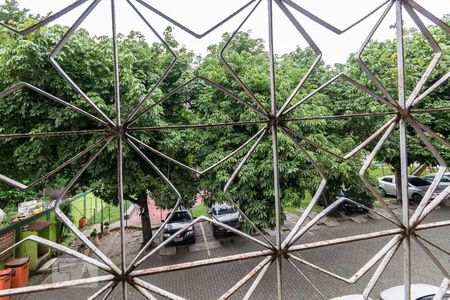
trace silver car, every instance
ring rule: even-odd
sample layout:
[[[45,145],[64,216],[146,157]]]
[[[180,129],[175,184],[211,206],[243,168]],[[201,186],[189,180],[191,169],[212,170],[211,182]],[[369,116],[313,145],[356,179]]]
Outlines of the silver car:
[[[408,198],[417,203],[421,201],[430,186],[429,182],[419,177],[415,176],[408,176]],[[396,196],[396,189],[395,176],[390,175],[379,178],[379,188],[381,192],[382,196],[390,195],[391,196]],[[439,186],[436,189],[434,194],[432,198],[436,197],[445,187]]]
[[[450,176],[444,175],[441,180],[439,184],[440,187],[445,188],[450,185]],[[423,179],[431,183],[435,178],[438,175],[435,173],[431,173],[433,174],[427,174],[429,175],[422,176],[422,180]],[[446,174],[448,174],[447,172]]]

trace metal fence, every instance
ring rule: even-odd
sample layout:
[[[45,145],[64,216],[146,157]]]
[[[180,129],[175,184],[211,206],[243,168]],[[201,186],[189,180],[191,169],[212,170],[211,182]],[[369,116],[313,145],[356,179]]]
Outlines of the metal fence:
[[[123,285],[123,298],[127,299],[127,283],[132,286],[149,299],[155,299],[153,293],[175,300],[181,298],[140,278],[146,275],[169,272],[260,257],[261,262],[225,293],[220,299],[227,299],[248,282],[256,277],[246,294],[245,300],[251,296],[272,264],[276,264],[278,298],[282,299],[282,267],[284,263],[299,262],[340,280],[351,284],[356,282],[373,267],[377,266],[362,295],[366,299],[395,254],[401,248],[403,252],[403,272],[405,299],[410,299],[411,273],[412,265],[410,255],[412,240],[416,241],[426,252],[436,266],[436,272],[442,272],[443,281],[436,299],[440,299],[450,283],[450,274],[428,248],[436,246],[419,235],[422,231],[450,225],[450,220],[431,223],[424,222],[425,218],[450,194],[450,186],[431,201],[433,194],[447,167],[444,160],[429,138],[434,138],[447,148],[450,143],[416,119],[417,114],[434,112],[425,110],[418,110],[417,106],[435,89],[446,82],[450,73],[441,78],[424,92],[422,88],[442,55],[441,50],[418,15],[425,17],[448,33],[450,29],[447,25],[413,0],[387,0],[352,25],[341,30],[290,0],[252,0],[204,32],[198,33],[174,20],[145,0],[127,0],[128,4],[156,35],[173,57],[173,62],[157,82],[157,87],[170,72],[177,57],[141,13],[141,9],[149,9],[197,39],[201,39],[248,8],[250,12],[224,46],[225,49],[258,6],[266,5],[267,15],[271,94],[271,111],[266,109],[221,54],[221,62],[250,98],[250,102],[234,94],[223,87],[203,77],[196,77],[256,112],[264,120],[239,124],[262,124],[261,130],[245,144],[253,144],[230,178],[224,189],[225,194],[243,166],[264,138],[271,138],[274,176],[276,231],[276,241],[272,242],[263,235],[258,239],[207,217],[201,217],[183,227],[173,236],[149,251],[151,243],[164,227],[160,228],[153,238],[130,263],[126,261],[123,216],[121,221],[122,243],[121,265],[117,266],[88,239],[74,225],[59,209],[60,202],[68,191],[108,145],[115,144],[117,148],[117,185],[121,206],[121,215],[124,216],[123,195],[123,149],[125,142],[150,165],[178,196],[177,208],[182,198],[176,187],[139,148],[145,147],[163,158],[200,175],[204,174],[235,155],[236,151],[225,157],[218,163],[203,171],[187,166],[165,154],[160,153],[133,136],[133,131],[164,130],[171,126],[137,128],[132,126],[144,113],[142,109],[154,90],[149,92],[128,116],[122,119],[121,110],[115,0],[111,0],[111,13],[113,37],[116,121],[112,121],[67,74],[55,59],[68,40],[102,0],[79,0],[35,25],[20,31],[10,27],[20,35],[29,34],[88,1],[89,6],[69,29],[50,54],[49,59],[54,68],[84,99],[96,111],[93,115],[27,83],[21,83],[1,93],[2,98],[23,88],[29,88],[103,125],[99,129],[74,132],[11,134],[1,134],[0,138],[8,138],[86,134],[104,132],[105,137],[56,169],[49,176],[93,149],[97,150],[80,168],[78,172],[66,187],[55,207],[55,213],[100,260],[93,259],[73,250],[40,238],[29,239],[76,257],[105,271],[108,275],[89,278],[0,291],[0,296],[21,294],[77,286],[94,282],[107,283],[90,298],[108,297],[117,285]],[[394,225],[394,229],[386,230],[311,243],[295,243],[322,218],[347,199],[341,198],[309,221],[307,218],[327,185],[327,176],[297,141],[296,133],[288,127],[289,113],[302,105],[303,101],[339,79],[344,80],[361,91],[369,94],[389,107],[392,118],[364,142],[341,159],[349,159],[372,142],[377,143],[365,160],[360,172],[360,178],[390,216],[379,215]],[[291,101],[321,60],[321,51],[290,10],[294,10],[339,36],[379,10],[383,12],[356,55],[357,63],[376,87],[381,95],[360,84],[355,80],[343,74],[337,76],[292,106]],[[194,224],[204,220],[221,226],[262,246],[265,250],[153,268],[138,269],[142,264],[175,238]],[[293,229],[285,238],[282,234],[281,227],[279,148],[279,132],[286,134],[304,154],[320,175],[322,180],[309,205]],[[275,91],[273,16],[273,5],[278,6],[317,55],[316,60],[288,99],[277,99]],[[295,255],[298,251],[371,239],[379,237],[391,237],[390,241],[351,277],[346,278],[328,271]],[[370,184],[365,175],[370,164],[388,138],[395,130],[399,131],[400,140],[398,145],[401,153],[402,184],[401,188],[403,215],[399,218]],[[395,10],[398,81],[398,99],[390,94],[360,57],[380,24],[391,10]],[[410,215],[407,191],[408,167],[406,126],[411,126],[439,163],[439,171],[427,193],[414,212]],[[433,58],[409,98],[405,96],[404,50],[403,43],[403,18],[406,14],[410,16],[435,52]],[[48,175],[29,185],[25,185],[1,174],[0,179],[20,189],[29,189],[48,177]],[[361,114],[346,116],[324,116],[317,119],[357,118]],[[366,113],[366,117],[381,115],[376,113]],[[276,103],[285,101],[279,110]],[[143,8],[137,9],[136,3],[142,4]],[[219,126],[234,126],[238,124],[225,124]],[[208,125],[197,125],[200,129]],[[246,221],[253,224],[246,216]]]

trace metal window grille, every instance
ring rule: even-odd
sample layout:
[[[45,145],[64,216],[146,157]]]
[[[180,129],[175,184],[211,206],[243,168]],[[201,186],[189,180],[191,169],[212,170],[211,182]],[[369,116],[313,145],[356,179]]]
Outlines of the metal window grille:
[[[23,190],[33,187],[91,151],[96,151],[79,169],[57,201],[54,210],[58,218],[101,260],[96,260],[69,248],[38,237],[29,237],[15,244],[12,249],[27,241],[32,241],[73,256],[105,271],[107,275],[0,291],[0,297],[65,288],[97,282],[107,283],[89,299],[109,296],[118,285],[123,285],[123,298],[127,299],[127,283],[149,299],[155,299],[153,295],[160,295],[174,300],[180,297],[141,279],[142,276],[255,258],[259,258],[261,262],[226,292],[220,299],[227,299],[248,282],[256,277],[246,294],[245,300],[251,296],[272,264],[276,265],[278,298],[282,299],[282,263],[301,263],[349,284],[355,283],[374,266],[379,264],[361,295],[366,299],[398,250],[403,248],[403,271],[405,299],[410,299],[411,273],[410,245],[412,239],[422,247],[435,265],[437,271],[442,273],[443,279],[439,292],[435,299],[440,299],[450,284],[450,273],[431,252],[429,247],[438,247],[420,236],[421,231],[450,225],[450,220],[430,223],[423,221],[450,193],[449,186],[435,198],[431,198],[447,167],[444,159],[430,141],[430,136],[448,148],[450,143],[415,118],[419,114],[436,112],[436,110],[420,110],[416,107],[434,90],[445,83],[450,76],[450,71],[425,91],[421,90],[443,53],[419,16],[425,17],[448,33],[450,27],[413,0],[387,0],[357,21],[344,29],[339,29],[291,0],[252,0],[204,32],[197,33],[173,19],[144,0],[126,0],[128,4],[153,32],[173,57],[172,63],[157,82],[157,87],[171,71],[176,59],[176,55],[153,28],[148,20],[140,13],[147,8],[199,40],[238,15],[242,15],[246,8],[252,8],[224,47],[220,57],[225,67],[253,102],[245,100],[205,77],[196,77],[183,84],[180,88],[195,80],[200,80],[250,108],[262,117],[262,121],[218,124],[216,126],[230,126],[250,124],[261,124],[262,128],[242,146],[212,166],[202,171],[189,167],[165,154],[158,152],[132,135],[134,131],[145,131],[151,129],[132,126],[149,109],[143,110],[153,90],[149,92],[127,117],[122,118],[121,113],[119,70],[116,24],[116,0],[111,0],[111,12],[114,58],[114,86],[116,121],[111,120],[77,84],[72,80],[55,59],[68,40],[102,0],[79,0],[32,26],[20,31],[6,25],[1,24],[21,35],[30,34],[87,2],[89,5],[64,35],[49,56],[50,63],[94,110],[96,114],[91,114],[26,82],[20,83],[0,94],[1,99],[21,89],[28,88],[97,122],[101,127],[95,130],[14,134],[0,134],[0,138],[72,136],[99,133],[105,133],[105,137],[33,183],[26,185],[0,174],[0,180]],[[173,239],[174,235],[147,253],[151,242],[146,245],[132,261],[127,263],[126,259],[123,194],[123,149],[125,142],[146,161],[170,187],[178,197],[177,208],[182,198],[174,185],[139,148],[147,148],[163,158],[199,175],[206,173],[229,159],[246,145],[252,145],[228,181],[224,189],[225,194],[243,166],[264,138],[272,139],[273,182],[275,193],[276,239],[274,243],[265,237],[258,239],[207,217],[200,217],[177,232],[182,233],[195,223],[205,220],[227,228],[237,234],[262,246],[265,250],[153,268],[137,269],[148,259]],[[391,119],[360,145],[341,159],[348,160],[364,147],[375,141],[376,145],[365,159],[360,175],[362,181],[390,216],[381,216],[393,224],[396,228],[311,243],[295,243],[322,218],[343,202],[352,200],[341,198],[309,221],[307,218],[327,185],[327,176],[297,141],[299,135],[288,126],[289,113],[301,106],[303,102],[337,80],[344,80],[358,89],[374,97],[389,107],[391,112],[316,117],[320,120],[392,115]],[[110,143],[117,147],[117,184],[121,213],[121,264],[118,266],[81,233],[60,209],[60,203],[70,189]],[[339,36],[378,11],[383,12],[356,55],[357,63],[376,87],[381,95],[360,84],[343,73],[333,78],[292,106],[292,100],[321,59],[321,51],[290,10],[294,10]],[[233,69],[222,54],[241,27],[260,5],[266,4],[267,16],[271,95],[271,111],[266,109]],[[282,236],[281,228],[279,148],[278,132],[286,134],[304,154],[323,179],[309,205],[293,229],[286,237]],[[318,56],[288,99],[277,99],[275,92],[273,9],[274,4],[278,6]],[[322,268],[295,255],[299,251],[372,239],[379,237],[390,237],[389,242],[352,276],[346,278]],[[403,214],[400,219],[376,192],[365,176],[370,165],[387,139],[398,127],[400,138],[399,145],[401,156],[402,184],[401,189]],[[398,100],[391,95],[363,61],[361,55],[380,24],[391,10],[395,10],[398,81]],[[427,193],[414,212],[410,215],[407,188],[408,168],[406,126],[411,126],[439,163],[439,171]],[[405,86],[403,36],[403,17],[405,13],[409,15],[434,51],[434,56],[409,98],[405,98]],[[170,215],[151,240],[156,238],[170,218]],[[150,130],[166,130],[171,126],[160,126]],[[285,101],[279,110],[276,102],[280,100]],[[305,120],[298,119],[290,121],[301,122]],[[201,129],[209,125],[197,125]],[[251,220],[244,218],[255,227]]]

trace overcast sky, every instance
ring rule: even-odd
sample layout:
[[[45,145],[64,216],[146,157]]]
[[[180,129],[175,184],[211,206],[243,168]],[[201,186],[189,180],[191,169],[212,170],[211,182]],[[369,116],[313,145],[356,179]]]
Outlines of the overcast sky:
[[[198,32],[202,32],[248,2],[248,0],[145,0],[146,2],[159,9],[174,19]],[[347,32],[339,36],[327,30],[291,9],[294,14],[323,52],[323,59],[330,64],[344,62],[350,53],[356,52],[380,15],[383,8],[359,25]],[[383,2],[383,0],[293,0],[293,1],[337,27],[343,28],[361,17]],[[308,46],[305,41],[279,9],[274,5],[275,52],[284,53],[294,50],[298,45],[302,47]],[[174,33],[178,41],[199,54],[205,55],[207,46],[220,41],[222,33],[234,31],[251,9],[251,6],[210,35],[201,40],[195,39],[176,27]],[[116,0],[118,12],[118,30],[123,33],[127,33],[131,30],[141,31],[149,41],[154,42],[155,38],[146,26],[124,0]],[[111,28],[110,1],[103,0],[81,26],[96,35],[111,35]],[[252,30],[252,36],[267,40],[267,4],[264,0],[241,30]],[[29,8],[32,14],[45,14],[51,11],[55,12],[73,2],[75,0],[19,0],[19,6]],[[450,0],[415,0],[441,19],[444,14],[450,13]],[[171,24],[146,8],[137,3],[136,5],[151,24],[160,33]],[[382,24],[375,36],[376,39],[389,39],[394,37],[395,31],[389,28],[395,21],[395,6]],[[88,4],[84,4],[78,8],[55,22],[61,24],[68,25],[72,24]],[[412,21],[406,16],[406,26],[413,27]],[[422,18],[426,25],[431,24],[427,19]]]

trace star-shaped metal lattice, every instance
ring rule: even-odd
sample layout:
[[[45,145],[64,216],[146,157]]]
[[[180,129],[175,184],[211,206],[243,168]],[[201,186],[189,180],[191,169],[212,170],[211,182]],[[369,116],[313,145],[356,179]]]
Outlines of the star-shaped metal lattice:
[[[362,296],[366,299],[381,275],[400,246],[404,243],[406,270],[411,268],[409,257],[410,239],[417,241],[444,275],[440,296],[446,290],[450,280],[450,275],[426,246],[436,246],[417,233],[422,230],[450,225],[450,221],[422,224],[424,220],[438,204],[450,194],[449,186],[428,204],[446,168],[444,160],[426,135],[431,136],[448,148],[449,143],[415,118],[415,114],[434,112],[416,109],[423,99],[450,77],[450,72],[425,91],[420,93],[441,55],[441,50],[416,13],[417,12],[450,33],[449,27],[412,0],[389,0],[382,3],[368,14],[343,30],[337,28],[319,18],[291,0],[267,0],[269,54],[271,87],[271,110],[266,109],[230,66],[223,54],[231,41],[243,25],[263,1],[249,1],[229,16],[203,33],[197,33],[161,12],[142,0],[134,0],[197,38],[202,38],[251,6],[250,11],[222,49],[220,57],[225,67],[253,102],[248,102],[223,87],[204,77],[193,78],[156,103],[145,107],[155,90],[169,73],[176,62],[176,56],[131,0],[126,1],[171,54],[174,59],[161,77],[137,106],[123,119],[121,115],[115,0],[111,0],[111,10],[114,57],[114,79],[115,121],[111,120],[65,72],[56,61],[56,57],[71,36],[102,0],[87,0],[75,2],[64,9],[33,26],[21,31],[7,27],[22,35],[28,34],[65,14],[85,2],[90,2],[89,6],[66,33],[50,55],[50,62],[59,73],[95,111],[93,115],[28,83],[20,83],[12,88],[0,93],[0,99],[23,88],[28,88],[89,118],[101,125],[100,129],[81,131],[12,134],[1,134],[0,138],[15,138],[49,136],[71,136],[104,133],[104,137],[30,185],[26,185],[0,174],[0,180],[21,189],[32,188],[68,165],[93,152],[65,188],[54,206],[55,213],[100,260],[96,260],[68,248],[38,237],[29,237],[1,253],[0,255],[26,241],[31,241],[45,245],[78,258],[109,273],[99,277],[0,291],[0,296],[27,293],[99,282],[107,283],[89,299],[110,295],[117,285],[123,284],[123,298],[127,298],[126,287],[128,283],[149,299],[154,299],[153,293],[172,299],[180,299],[180,297],[142,280],[142,276],[247,259],[263,258],[259,264],[225,293],[220,299],[228,298],[244,285],[256,276],[245,297],[249,299],[273,262],[277,264],[277,277],[278,299],[282,293],[282,262],[287,259],[320,295],[320,292],[294,263],[299,262],[348,283],[356,282],[375,265],[379,263]],[[181,203],[181,195],[172,183],[145,154],[141,149],[145,149],[192,172],[202,175],[223,163],[251,144],[249,149],[225,185],[224,191],[234,204],[227,192],[243,166],[264,138],[269,136],[272,142],[276,219],[276,240],[274,244],[261,233],[261,240],[207,217],[199,217],[144,255],[154,240],[170,219],[170,215],[151,240],[130,263],[126,262],[123,196],[123,148],[125,142],[146,161],[171,188],[179,198],[171,214]],[[342,159],[348,159],[381,135],[377,144],[366,159],[360,173],[362,180],[391,216],[388,220],[396,225],[394,229],[312,243],[295,244],[310,228],[344,201],[352,201],[342,197],[307,223],[307,219],[326,186],[326,175],[301,144],[305,143],[317,149],[331,153],[288,127],[288,122],[300,122],[311,118],[288,119],[288,114],[298,108],[306,101],[337,80],[343,80],[387,105],[392,112],[359,114],[342,116],[321,116],[314,119],[348,119],[360,117],[394,115],[391,119],[361,144]],[[67,193],[107,146],[115,141],[117,146],[117,184],[121,213],[121,266],[117,266],[74,226],[70,220],[59,208]],[[343,74],[337,76],[293,105],[291,103],[321,59],[321,51],[291,12],[288,6],[335,33],[341,34],[352,28],[382,8],[386,8],[357,55],[357,60],[363,70],[383,95],[381,96]],[[154,107],[195,80],[199,80],[249,108],[263,119],[254,121],[214,124],[142,127],[133,127],[137,120]],[[208,168],[201,170],[188,166],[155,149],[133,136],[133,132],[140,132],[178,128],[203,128],[211,126],[244,126],[262,124],[259,131],[236,150]],[[204,220],[221,226],[262,246],[263,250],[174,265],[137,270],[140,265],[179,235],[195,224]],[[305,156],[322,178],[321,182],[309,205],[291,232],[283,239],[281,231],[281,221],[278,135],[280,131],[287,135]],[[317,55],[315,60],[289,97],[278,110],[277,106],[273,41],[273,4],[277,5]],[[365,173],[376,155],[396,126],[400,127],[402,167],[402,194],[404,213],[403,220],[399,220],[365,178]],[[361,54],[387,13],[396,4],[397,45],[399,77],[399,99],[394,99],[364,63],[361,58]],[[369,261],[350,278],[344,278],[303,259],[295,254],[304,250],[364,240],[384,236],[392,236],[391,240]],[[414,214],[410,218],[406,183],[407,179],[406,130],[407,125],[412,127],[440,164],[439,172]],[[404,94],[402,8],[406,10],[434,50],[435,55],[423,76],[407,100]],[[405,275],[405,299],[409,299],[410,277]],[[259,230],[241,210],[247,221]]]

